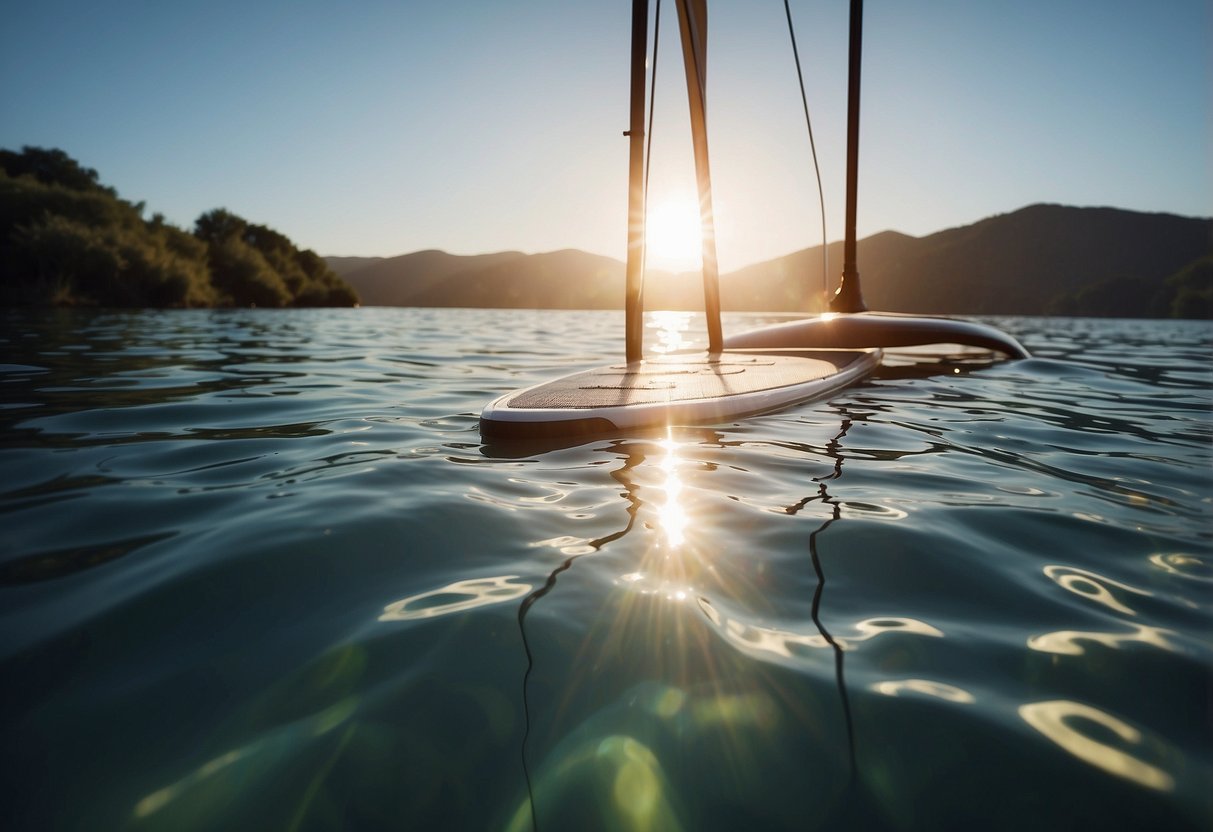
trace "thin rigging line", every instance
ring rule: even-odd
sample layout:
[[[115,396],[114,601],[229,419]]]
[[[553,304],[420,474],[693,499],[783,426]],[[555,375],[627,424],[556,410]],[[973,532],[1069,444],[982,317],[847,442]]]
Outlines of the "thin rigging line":
[[[822,247],[822,284],[823,300],[828,299],[828,250],[824,196],[820,171],[807,100],[790,7],[789,0],[784,0],[785,10],[795,63],[802,102],[809,138],[817,184],[821,217]]]

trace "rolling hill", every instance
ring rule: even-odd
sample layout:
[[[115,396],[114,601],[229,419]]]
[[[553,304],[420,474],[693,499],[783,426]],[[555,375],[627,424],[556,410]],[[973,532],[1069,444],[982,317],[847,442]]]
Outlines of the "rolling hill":
[[[1171,315],[1176,296],[1185,292],[1184,310],[1209,309],[1213,294],[1208,268],[1193,267],[1213,252],[1213,220],[1106,208],[1085,208],[1038,204],[918,238],[888,230],[858,241],[857,258],[868,307],[899,312],[950,314],[1121,314],[1138,317]],[[573,250],[528,255],[513,251],[464,257],[431,250],[389,258],[326,258],[330,267],[357,289],[365,305],[589,309],[622,308],[624,264],[615,259]],[[819,311],[822,266],[819,246],[742,268],[721,277],[722,307],[736,311]],[[651,272],[646,281],[646,309],[702,309],[698,277]],[[842,265],[842,243],[829,244],[831,288]]]

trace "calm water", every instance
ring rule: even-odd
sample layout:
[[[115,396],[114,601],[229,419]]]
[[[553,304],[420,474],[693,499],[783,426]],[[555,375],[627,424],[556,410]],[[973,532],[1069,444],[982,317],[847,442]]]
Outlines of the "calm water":
[[[0,335],[0,802],[8,829],[533,829],[588,829],[712,829],[1209,828],[1213,814],[1213,327],[1206,323],[1021,319],[1000,321],[1038,357],[986,368],[944,367],[930,376],[894,369],[831,400],[715,428],[683,428],[556,447],[481,444],[477,413],[497,393],[620,356],[623,318],[613,313],[361,309],[273,312],[3,313]],[[670,314],[651,319],[647,342],[662,350],[699,336],[698,319]],[[760,316],[732,316],[726,333],[764,322]]]

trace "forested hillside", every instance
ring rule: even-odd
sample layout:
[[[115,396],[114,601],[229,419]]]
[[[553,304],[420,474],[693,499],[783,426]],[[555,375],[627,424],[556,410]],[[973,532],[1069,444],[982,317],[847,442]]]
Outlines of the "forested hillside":
[[[358,303],[357,293],[314,252],[297,248],[287,237],[263,225],[258,225],[220,208],[199,216],[192,234],[168,223],[158,214],[144,220],[144,204],[122,200],[115,189],[102,184],[96,171],[82,166],[61,150],[26,147],[19,153],[0,149],[0,303],[8,305],[57,305],[113,307],[304,306],[352,306]]]

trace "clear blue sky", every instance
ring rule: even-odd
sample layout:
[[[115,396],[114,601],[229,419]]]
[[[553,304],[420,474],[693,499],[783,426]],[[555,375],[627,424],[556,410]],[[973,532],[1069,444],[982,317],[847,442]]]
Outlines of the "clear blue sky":
[[[623,258],[626,231],[627,97],[630,3],[625,0],[330,2],[43,2],[10,4],[0,39],[0,147],[59,146],[124,195],[187,229],[201,212],[223,206],[323,254],[388,256],[429,247],[464,254],[510,249],[534,252],[573,247]],[[921,235],[1041,201],[1207,216],[1213,214],[1211,15],[1207,0],[870,0],[866,3],[859,235],[890,229]],[[818,243],[821,223],[781,0],[710,0],[709,113],[722,267],[729,269]],[[825,184],[830,239],[842,236],[847,8],[846,0],[792,0]],[[690,191],[691,158],[672,0],[664,0],[652,199]]]

